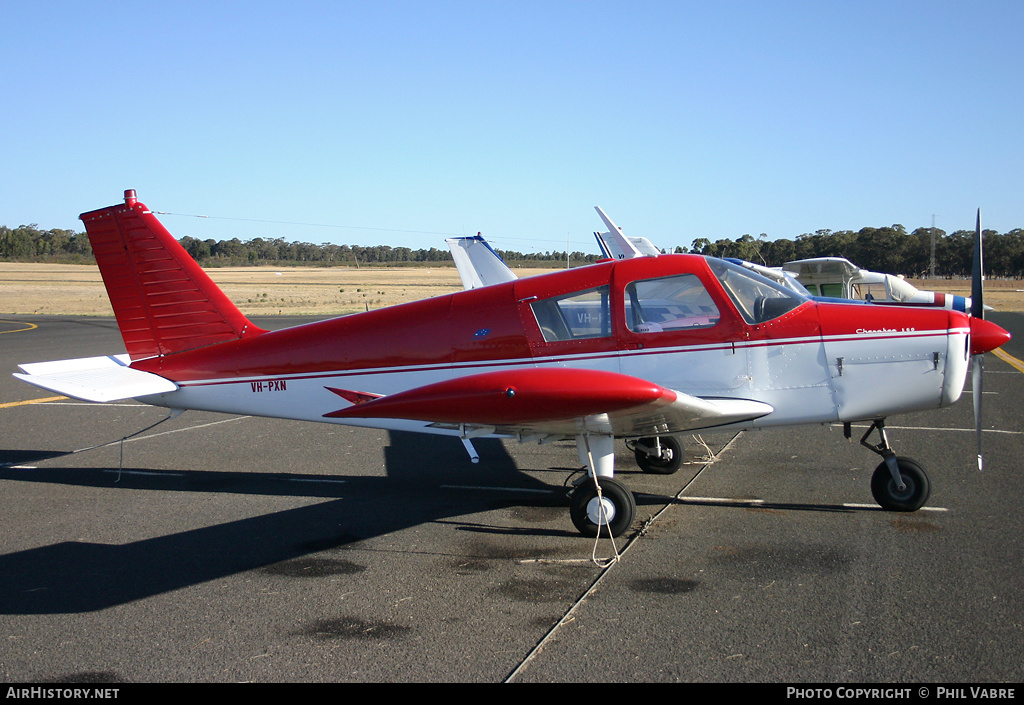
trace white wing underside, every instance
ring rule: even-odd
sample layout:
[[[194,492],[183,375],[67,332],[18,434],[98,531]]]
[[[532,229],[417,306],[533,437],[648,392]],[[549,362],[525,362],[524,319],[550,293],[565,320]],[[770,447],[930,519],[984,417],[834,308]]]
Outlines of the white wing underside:
[[[636,408],[618,412],[523,423],[493,424],[475,422],[469,417],[464,423],[438,422],[431,423],[431,427],[457,430],[465,437],[469,438],[493,435],[518,438],[522,440],[543,440],[553,438],[567,438],[586,432],[610,435],[620,438],[635,438],[709,429],[752,420],[766,416],[774,411],[774,407],[761,402],[743,399],[703,399],[682,394],[670,405],[653,408]]]

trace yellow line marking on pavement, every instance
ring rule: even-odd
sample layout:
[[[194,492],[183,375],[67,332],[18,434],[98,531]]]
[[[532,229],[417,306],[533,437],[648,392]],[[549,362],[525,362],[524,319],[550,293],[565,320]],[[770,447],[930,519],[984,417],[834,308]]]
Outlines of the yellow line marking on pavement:
[[[1002,350],[1000,347],[992,351],[995,355],[1015,368],[1020,372],[1024,372],[1024,362]]]
[[[66,396],[55,396],[53,397],[49,397],[23,401],[17,402],[0,403],[0,408],[7,408],[39,403],[51,402],[68,399]]]
[[[27,323],[23,322],[6,320],[0,320],[0,322],[5,323],[23,323],[29,327],[12,330],[0,331],[0,334],[8,333],[21,332],[31,330],[39,327],[35,324]]]

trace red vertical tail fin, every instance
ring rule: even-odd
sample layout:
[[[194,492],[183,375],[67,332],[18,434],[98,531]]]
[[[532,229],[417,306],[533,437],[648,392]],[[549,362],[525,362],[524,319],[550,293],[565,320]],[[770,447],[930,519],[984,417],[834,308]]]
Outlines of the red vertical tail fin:
[[[251,323],[225,295],[145,205],[137,201],[134,190],[127,190],[124,203],[82,214],[80,218],[84,223],[128,353],[133,360],[179,352],[265,332]]]

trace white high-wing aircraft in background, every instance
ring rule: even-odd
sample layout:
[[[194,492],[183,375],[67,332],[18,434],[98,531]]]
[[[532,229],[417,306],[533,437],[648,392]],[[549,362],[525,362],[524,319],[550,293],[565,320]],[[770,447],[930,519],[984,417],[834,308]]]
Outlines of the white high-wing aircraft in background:
[[[862,269],[842,257],[821,257],[787,262],[780,267],[768,267],[732,260],[787,285],[796,284],[811,296],[818,297],[864,301],[871,303],[938,307],[970,313],[972,306],[971,299],[963,296],[919,290],[899,276]],[[602,253],[609,259],[626,259],[642,256],[656,256],[661,253],[648,239],[640,237],[626,237],[599,207],[594,207],[608,228],[608,232],[594,233]]]
[[[844,258],[836,257],[823,257],[785,262],[781,269],[793,275],[814,296],[849,299],[874,303],[940,307],[965,312],[971,312],[971,298],[939,292],[919,290],[900,276],[861,269]]]
[[[58,393],[94,402],[132,398],[177,412],[192,409],[448,435],[467,444],[477,437],[510,438],[524,443],[573,438],[586,472],[569,499],[571,521],[584,535],[621,535],[632,527],[637,507],[631,491],[614,476],[614,439],[638,440],[635,459],[646,472],[673,472],[679,460],[664,452],[672,435],[700,429],[782,428],[793,425],[842,423],[848,436],[854,421],[872,423],[861,443],[883,458],[870,483],[878,504],[893,511],[916,511],[928,498],[929,480],[917,462],[895,455],[884,432],[887,416],[949,406],[960,398],[973,356],[976,396],[980,393],[981,356],[1010,339],[1007,332],[982,317],[944,309],[897,307],[817,301],[725,260],[693,255],[635,257],[486,285],[456,293],[276,331],[261,330],[237,309],[130,189],[121,203],[82,215],[126,348],[122,355],[23,364],[16,378]],[[975,307],[981,306],[980,274],[976,275]],[[865,442],[877,430],[880,443]]]

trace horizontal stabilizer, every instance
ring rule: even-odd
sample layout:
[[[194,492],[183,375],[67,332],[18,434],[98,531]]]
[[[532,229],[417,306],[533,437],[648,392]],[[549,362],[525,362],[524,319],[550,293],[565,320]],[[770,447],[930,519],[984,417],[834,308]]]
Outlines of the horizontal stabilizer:
[[[92,402],[107,402],[175,391],[178,385],[160,376],[128,367],[130,361],[128,355],[106,356],[24,364],[18,366],[24,373],[14,373],[15,377],[36,386],[74,398]]]

